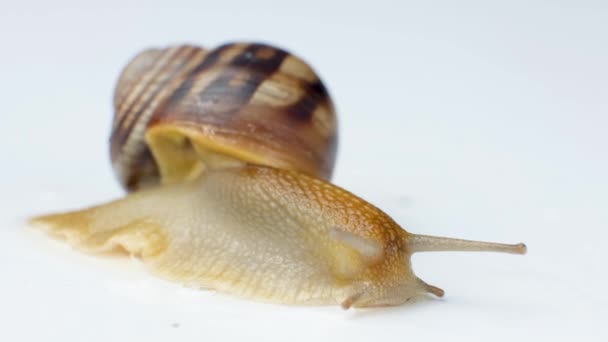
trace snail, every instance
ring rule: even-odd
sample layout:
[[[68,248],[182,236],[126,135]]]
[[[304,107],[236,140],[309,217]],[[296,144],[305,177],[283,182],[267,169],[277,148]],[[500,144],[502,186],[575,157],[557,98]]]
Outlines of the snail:
[[[428,293],[441,297],[444,291],[421,280],[413,274],[410,258],[413,253],[428,251],[486,251],[525,254],[525,244],[500,244],[412,234],[407,232],[385,213],[366,201],[330,183],[337,148],[337,121],[335,111],[327,90],[313,69],[301,59],[279,48],[258,43],[230,43],[210,50],[188,45],[146,50],[138,54],[122,71],[113,96],[115,113],[110,141],[112,164],[118,179],[129,194],[118,200],[76,211],[33,217],[30,222],[84,251],[94,253],[122,252],[139,257],[152,273],[187,286],[210,289],[254,300],[288,304],[340,305],[344,308],[399,305],[416,296]]]

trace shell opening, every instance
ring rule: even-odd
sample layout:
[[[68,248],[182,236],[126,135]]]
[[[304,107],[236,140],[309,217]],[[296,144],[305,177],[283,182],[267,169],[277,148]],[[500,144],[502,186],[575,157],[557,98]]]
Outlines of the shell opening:
[[[164,127],[158,127],[161,129],[151,129],[146,135],[146,139],[158,166],[163,184],[172,184],[184,181],[190,181],[199,177],[206,168],[216,169],[234,167],[242,167],[246,163],[229,155],[220,151],[216,151],[211,147],[196,139],[196,134],[185,134],[181,130]]]

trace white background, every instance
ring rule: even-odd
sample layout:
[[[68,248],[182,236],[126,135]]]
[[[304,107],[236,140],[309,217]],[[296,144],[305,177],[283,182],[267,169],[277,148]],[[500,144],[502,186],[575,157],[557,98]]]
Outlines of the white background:
[[[394,2],[266,1],[105,1],[92,5],[81,1],[3,1],[0,5],[0,323],[0,340],[109,341],[113,340],[200,341],[249,339],[275,341],[423,341],[430,340],[505,341],[534,339],[608,341],[608,244],[608,3],[604,1]],[[138,50],[186,41],[212,47],[225,41],[243,39],[273,42],[302,56],[319,71],[332,93],[340,115],[340,149],[334,181],[384,209],[409,230],[420,233],[509,242],[527,242],[528,256],[464,253],[434,253],[415,255],[414,267],[419,277],[446,290],[445,299],[426,298],[402,307],[343,311],[337,307],[293,307],[255,303],[215,293],[187,289],[149,276],[137,260],[88,257],[23,225],[24,218],[32,214],[102,202],[123,195],[110,169],[107,144],[112,113],[110,99],[119,70]]]

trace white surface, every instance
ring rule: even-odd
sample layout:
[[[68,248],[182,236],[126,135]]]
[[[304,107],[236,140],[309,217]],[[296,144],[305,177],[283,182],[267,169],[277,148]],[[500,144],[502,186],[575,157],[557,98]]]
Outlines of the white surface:
[[[0,11],[0,90],[2,101],[0,148],[2,163],[0,182],[0,341],[32,340],[93,341],[121,340],[174,341],[240,340],[245,337],[271,341],[447,340],[496,341],[541,339],[608,341],[608,276],[606,271],[608,230],[608,4],[604,1],[539,2],[505,1],[501,4],[450,2],[371,1],[367,5],[277,1],[221,2],[148,2],[104,1],[103,6],[58,0],[2,3]],[[340,147],[335,182],[380,206],[412,232],[510,242],[527,242],[528,256],[447,253],[421,254],[414,257],[414,268],[420,277],[447,290],[444,300],[428,299],[397,308],[343,311],[337,307],[290,307],[255,303],[208,292],[190,290],[149,276],[137,261],[86,256],[23,226],[23,219],[32,214],[98,203],[122,195],[109,167],[107,142],[111,117],[110,96],[119,70],[133,54],[145,47],[186,41],[210,46],[233,39],[267,40],[300,54],[320,72],[332,92],[340,113]]]

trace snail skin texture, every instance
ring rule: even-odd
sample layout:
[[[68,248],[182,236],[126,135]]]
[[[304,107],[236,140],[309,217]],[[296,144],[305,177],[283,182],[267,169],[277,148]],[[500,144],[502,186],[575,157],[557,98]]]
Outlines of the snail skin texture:
[[[337,142],[337,123],[333,105],[326,89],[316,74],[305,62],[283,50],[263,44],[233,43],[210,50],[188,45],[142,51],[126,66],[119,79],[114,96],[115,115],[111,138],[111,158],[117,177],[130,194],[115,201],[81,210],[32,218],[31,223],[65,239],[76,248],[93,253],[122,252],[140,257],[151,272],[184,285],[215,290],[261,301],[290,304],[339,304],[344,308],[402,304],[414,296],[429,293],[441,297],[444,291],[415,277],[410,262],[411,253],[427,251],[486,251],[525,254],[525,244],[510,245],[418,235],[406,232],[389,216],[364,200],[328,182],[333,168]]]

